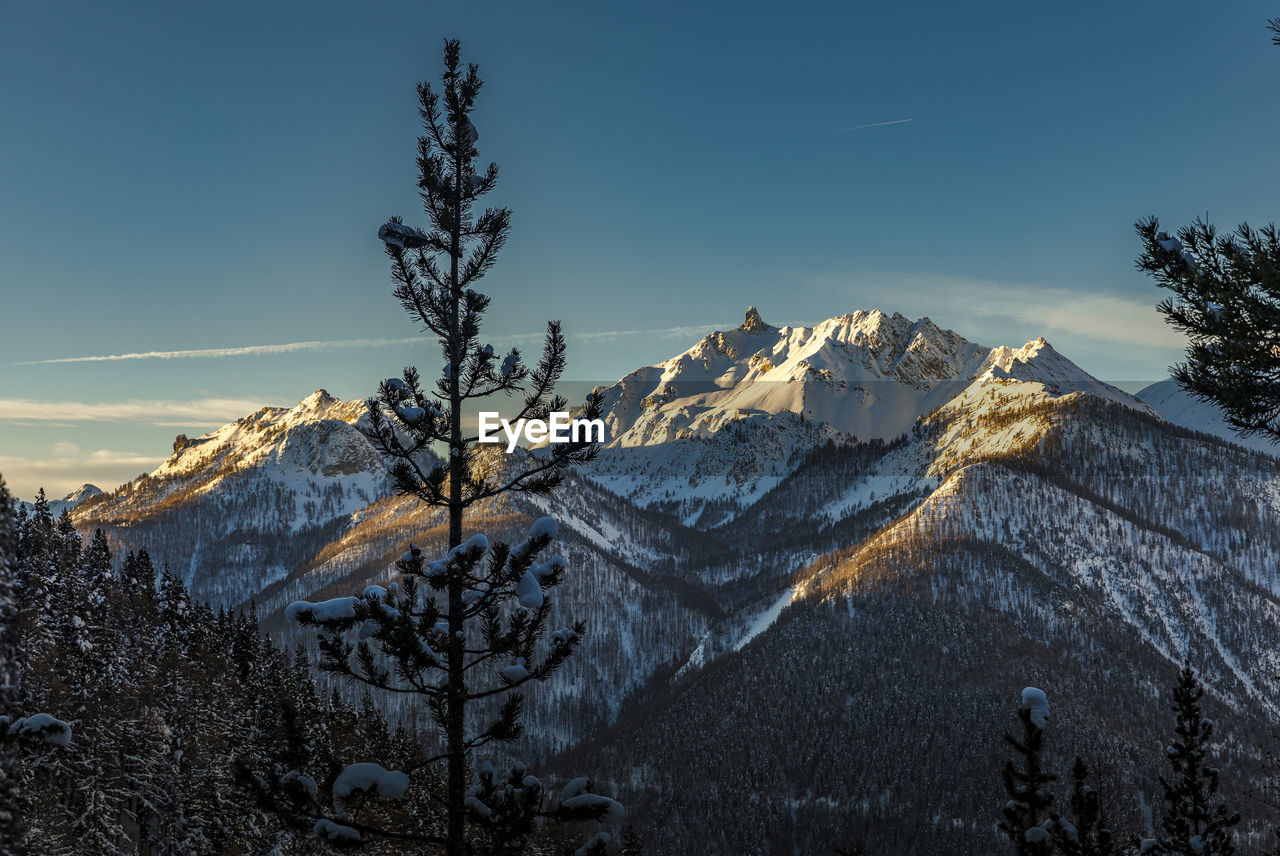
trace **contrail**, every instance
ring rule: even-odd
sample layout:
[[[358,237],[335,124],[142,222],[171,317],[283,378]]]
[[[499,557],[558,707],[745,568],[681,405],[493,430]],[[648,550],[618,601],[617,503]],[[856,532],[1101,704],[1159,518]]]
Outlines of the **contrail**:
[[[429,337],[409,337],[393,339],[324,340],[238,347],[138,352],[120,354],[67,357],[20,362],[15,365],[40,365],[74,363],[215,358],[274,355],[298,352],[393,346],[430,342]],[[714,325],[703,325],[644,330],[591,331],[565,334],[570,341],[599,341],[631,336],[646,336],[673,337],[685,335],[700,335],[718,328]],[[540,342],[545,335],[545,330],[534,333],[498,334],[492,337],[496,345],[502,342]]]
[[[911,118],[896,120],[865,124],[839,129],[838,132],[846,132],[855,131],[861,129],[886,126],[913,122]]]
[[[307,341],[281,344],[223,348],[138,352],[121,354],[69,357],[22,362],[18,365],[36,365],[66,363],[121,361],[127,360],[216,358],[249,355],[269,355],[295,352],[399,345],[424,341],[418,337],[398,339],[365,339],[318,341]]]

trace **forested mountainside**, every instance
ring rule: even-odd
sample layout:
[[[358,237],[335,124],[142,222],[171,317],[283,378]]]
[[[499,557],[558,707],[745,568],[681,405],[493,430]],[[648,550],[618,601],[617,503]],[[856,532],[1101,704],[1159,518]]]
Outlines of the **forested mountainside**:
[[[1022,686],[1040,685],[1056,702],[1050,753],[1062,774],[1076,752],[1091,760],[1120,825],[1141,833],[1147,812],[1159,809],[1160,736],[1167,731],[1168,689],[1185,657],[1203,671],[1219,730],[1223,789],[1234,798],[1259,786],[1271,770],[1257,748],[1275,726],[1280,616],[1280,461],[1262,452],[1176,425],[1139,400],[1090,377],[1041,339],[1020,348],[984,348],[933,325],[878,313],[854,313],[811,328],[773,328],[751,312],[740,329],[712,335],[669,363],[635,372],[605,392],[610,437],[600,459],[579,469],[553,495],[485,501],[467,519],[466,530],[516,542],[540,516],[558,517],[567,576],[554,601],[553,622],[588,624],[580,653],[528,698],[528,731],[512,751],[565,773],[587,771],[624,797],[660,854],[821,852],[865,836],[870,853],[968,853],[996,848],[1003,743]],[[272,632],[309,645],[312,637],[280,619],[288,603],[356,594],[393,580],[395,561],[413,544],[431,556],[445,549],[445,520],[390,491],[379,458],[358,428],[364,407],[319,393],[292,409],[268,409],[196,440],[179,439],[174,456],[154,474],[77,506],[71,518],[84,533],[101,525],[112,546],[143,548],[191,584],[193,597],[256,609]],[[422,723],[421,712],[397,697],[378,700],[393,723]],[[477,458],[477,466],[502,468],[543,452]],[[1242,841],[1261,841],[1271,817],[1260,809]]]
[[[184,581],[198,599],[234,606],[287,574],[338,537],[348,524],[348,516],[391,493],[379,456],[355,426],[366,409],[363,401],[341,402],[319,390],[292,408],[265,408],[200,438],[177,437],[171,457],[156,471],[78,504],[73,511],[77,528],[86,535],[101,527],[115,549],[148,545]]]
[[[659,827],[662,852],[729,853],[818,852],[827,840],[866,840],[869,853],[986,853],[1001,846],[991,807],[1001,804],[1000,765],[1017,693],[1026,684],[1044,688],[1057,702],[1050,750],[1062,775],[1078,752],[1099,772],[1119,824],[1144,833],[1144,811],[1160,804],[1161,747],[1169,728],[1168,691],[1184,656],[1203,668],[1221,724],[1217,758],[1227,792],[1238,804],[1275,775],[1261,753],[1275,728],[1280,620],[1275,571],[1280,512],[1280,464],[1269,457],[1173,426],[1138,410],[1080,395],[1008,411],[937,413],[913,438],[879,448],[897,475],[911,445],[936,453],[918,472],[935,472],[939,487],[872,536],[822,556],[791,577],[781,602],[757,601],[754,619],[728,621],[710,634],[674,683],[651,686],[610,730],[565,756],[570,764],[594,760],[619,774],[618,786],[643,818],[678,815],[698,836]],[[1021,425],[1021,440],[960,461],[940,441],[951,435],[966,442]],[[819,509],[766,497],[759,512],[781,529]],[[1244,839],[1261,845],[1270,835],[1260,820]],[[863,488],[836,469],[835,480],[852,493]],[[811,463],[832,472],[830,448]],[[723,757],[746,759],[726,768]]]
[[[635,507],[578,478],[570,478],[553,497],[516,497],[482,503],[468,520],[467,533],[482,532],[494,541],[517,543],[535,519],[551,513],[561,524],[556,550],[566,561],[568,580],[553,599],[552,624],[566,627],[581,619],[588,626],[579,650],[546,685],[526,698],[529,728],[514,752],[531,761],[568,747],[583,734],[610,721],[626,696],[659,670],[681,663],[700,635],[722,614],[714,599],[695,586],[664,577],[656,569],[685,561],[693,545],[666,527],[666,520]],[[255,601],[271,627],[289,602],[357,594],[370,584],[386,585],[395,578],[387,563],[415,545],[431,556],[445,553],[448,526],[440,512],[428,513],[409,499],[388,499],[360,513],[352,526],[313,563],[264,590]],[[391,716],[415,716],[406,699],[389,698],[385,703]],[[685,533],[686,538],[702,540],[700,533]]]

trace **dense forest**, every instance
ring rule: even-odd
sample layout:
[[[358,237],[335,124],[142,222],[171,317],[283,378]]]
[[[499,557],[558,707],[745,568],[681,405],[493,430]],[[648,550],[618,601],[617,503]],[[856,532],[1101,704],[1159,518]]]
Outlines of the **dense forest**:
[[[439,777],[424,755],[425,737],[410,728],[390,725],[370,696],[352,706],[336,688],[319,689],[310,657],[262,635],[255,612],[227,612],[193,600],[181,580],[164,569],[157,571],[145,549],[114,558],[101,532],[84,544],[65,513],[55,521],[42,494],[29,513],[16,507],[0,482],[0,707],[5,735],[0,771],[0,854],[47,854],[174,854],[321,854],[348,843],[332,831],[393,825],[406,840],[368,836],[364,852],[424,852],[411,836],[429,838],[441,823]],[[379,801],[376,787],[350,788],[351,771],[373,766],[384,771],[414,770],[405,792]],[[544,828],[529,840],[523,853],[571,853],[584,837],[575,829]]]

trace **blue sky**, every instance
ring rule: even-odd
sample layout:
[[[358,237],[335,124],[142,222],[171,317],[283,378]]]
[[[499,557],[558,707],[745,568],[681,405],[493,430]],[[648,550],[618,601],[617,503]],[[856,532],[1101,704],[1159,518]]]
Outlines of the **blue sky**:
[[[1159,380],[1180,346],[1151,308],[1161,294],[1134,269],[1133,220],[1154,213],[1176,226],[1206,212],[1221,225],[1276,220],[1280,139],[1280,55],[1263,27],[1279,10],[1269,3],[988,3],[562,3],[55,4],[0,2],[0,459],[11,488],[26,497],[41,483],[58,495],[87,479],[107,487],[157,465],[177,431],[200,432],[263,404],[291,404],[320,386],[341,397],[362,397],[405,363],[435,369],[435,345],[367,343],[416,335],[393,298],[375,227],[391,214],[419,217],[412,158],[417,126],[413,84],[438,75],[441,39],[457,35],[488,81],[476,118],[482,152],[505,170],[493,199],[515,209],[511,241],[485,286],[495,299],[486,330],[499,346],[560,317],[571,337],[571,376],[602,382],[685,349],[706,329],[737,323],[750,303],[772,323],[808,323],[863,307],[925,316],[985,344],[1019,344],[1041,335],[1096,376],[1112,381]],[[364,340],[367,344],[194,358],[24,364],[73,357]]]

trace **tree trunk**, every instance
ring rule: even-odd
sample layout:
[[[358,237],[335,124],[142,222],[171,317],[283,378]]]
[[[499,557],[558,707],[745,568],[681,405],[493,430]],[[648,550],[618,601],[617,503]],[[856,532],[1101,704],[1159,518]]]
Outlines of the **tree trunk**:
[[[450,642],[448,650],[448,704],[446,730],[448,761],[447,805],[448,809],[447,856],[466,856],[469,852],[465,830],[465,779],[466,751],[465,742],[464,635],[462,582],[452,578],[448,584]],[[459,312],[458,261],[461,250],[460,216],[451,231],[451,284],[450,365],[449,520],[449,549],[461,544],[462,509],[463,455],[461,399],[459,384],[462,345]],[[457,211],[461,205],[461,159],[455,156],[455,188]]]

